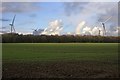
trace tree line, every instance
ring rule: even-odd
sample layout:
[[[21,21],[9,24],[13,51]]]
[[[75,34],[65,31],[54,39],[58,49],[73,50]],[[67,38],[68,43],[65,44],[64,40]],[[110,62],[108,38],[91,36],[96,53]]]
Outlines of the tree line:
[[[119,43],[120,37],[110,36],[89,36],[85,35],[87,36],[83,35],[85,36],[75,35],[35,35],[37,36],[33,35],[24,35],[20,34],[20,35],[16,33],[10,33],[8,34],[2,34],[2,43]]]

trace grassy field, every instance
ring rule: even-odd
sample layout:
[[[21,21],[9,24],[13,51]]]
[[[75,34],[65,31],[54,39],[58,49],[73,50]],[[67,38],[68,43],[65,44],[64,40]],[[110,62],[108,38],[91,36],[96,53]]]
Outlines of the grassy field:
[[[109,43],[88,43],[84,44],[80,43],[72,44],[71,43],[65,44],[64,43],[58,44],[54,43],[56,44],[50,44],[52,43],[48,44],[46,43],[40,44],[28,44],[30,43],[26,44],[27,43],[23,44],[3,44],[3,60],[27,60],[31,61],[36,60],[42,61],[51,60],[102,60],[113,61],[117,61],[118,51],[118,45],[114,43],[115,44]]]
[[[116,43],[66,43],[38,43],[34,44],[30,43],[19,43],[21,44],[15,43],[5,43],[1,46],[3,46],[3,76],[6,77],[6,76],[11,77],[18,77],[20,76],[25,77],[21,71],[18,71],[19,75],[15,76],[16,72],[14,70],[16,69],[12,69],[13,65],[17,70],[16,71],[22,67],[22,70],[25,70],[30,69],[25,73],[27,74],[29,73],[29,76],[25,76],[29,78],[31,75],[34,77],[36,77],[35,74],[40,76],[41,77],[83,77],[115,77],[117,76],[117,72],[118,52],[118,44]],[[34,76],[29,71],[32,70],[33,73],[37,69],[35,68],[39,66],[40,70],[39,68],[37,71],[39,71],[38,73],[34,73]],[[57,69],[57,71],[51,70],[52,68]],[[21,66],[20,68],[14,65],[18,65]],[[28,65],[32,67],[28,69]],[[61,72],[62,69],[65,72]],[[81,70],[83,70],[84,74],[83,74]],[[44,75],[39,73],[44,73]],[[89,68],[85,67],[88,66],[89,66]],[[13,72],[11,75],[11,71]],[[67,66],[68,68],[68,69],[66,68]],[[107,76],[102,76],[105,75]],[[56,66],[57,64],[57,68]],[[42,72],[41,70],[42,68]],[[76,72],[76,76],[75,74]]]

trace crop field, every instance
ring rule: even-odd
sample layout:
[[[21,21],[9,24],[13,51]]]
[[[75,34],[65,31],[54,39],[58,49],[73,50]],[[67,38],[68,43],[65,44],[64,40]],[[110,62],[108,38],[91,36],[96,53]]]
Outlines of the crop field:
[[[111,78],[118,77],[118,43],[3,43],[2,45],[2,49],[3,71],[3,78]]]

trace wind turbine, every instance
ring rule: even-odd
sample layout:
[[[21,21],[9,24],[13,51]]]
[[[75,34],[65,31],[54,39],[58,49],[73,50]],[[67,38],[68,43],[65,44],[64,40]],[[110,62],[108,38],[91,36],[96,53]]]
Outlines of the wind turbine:
[[[16,15],[14,15],[13,19],[11,24],[9,24],[11,27],[11,33],[15,32],[14,24]]]
[[[33,29],[31,30],[37,31],[37,29]]]
[[[36,29],[32,29],[33,31],[33,35],[38,35],[38,30]]]
[[[98,29],[98,35],[100,36],[101,35],[101,31],[99,27]]]
[[[111,16],[108,18],[103,22],[101,22],[104,32],[103,30],[103,36],[107,34],[106,33],[105,23],[113,17]],[[117,6],[116,5],[111,8],[111,9],[115,9]]]
[[[99,31],[99,37],[101,33],[101,32],[100,28]]]
[[[103,36],[107,35],[106,34],[106,28],[105,23],[113,17],[111,16],[104,21],[105,22],[101,22],[103,29]]]

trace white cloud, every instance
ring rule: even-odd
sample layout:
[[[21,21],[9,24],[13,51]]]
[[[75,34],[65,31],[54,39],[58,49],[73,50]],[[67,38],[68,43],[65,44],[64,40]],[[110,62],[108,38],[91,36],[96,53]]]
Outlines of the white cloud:
[[[76,34],[81,34],[81,30],[84,26],[85,25],[85,21],[81,21],[83,22],[80,22],[76,28]]]
[[[86,35],[91,35],[92,31],[91,28],[86,26],[87,27],[83,28],[82,33]]]
[[[92,30],[92,35],[99,35],[99,28],[98,27],[94,27]]]
[[[99,27],[94,27],[92,28],[87,26],[83,28],[82,31],[82,35],[91,35],[96,36],[101,35],[102,37],[103,33],[103,29]]]
[[[63,25],[62,20],[53,20],[55,21],[51,21],[48,26],[48,27],[44,29],[44,31],[40,34],[49,35],[60,35],[61,32],[63,28]]]

